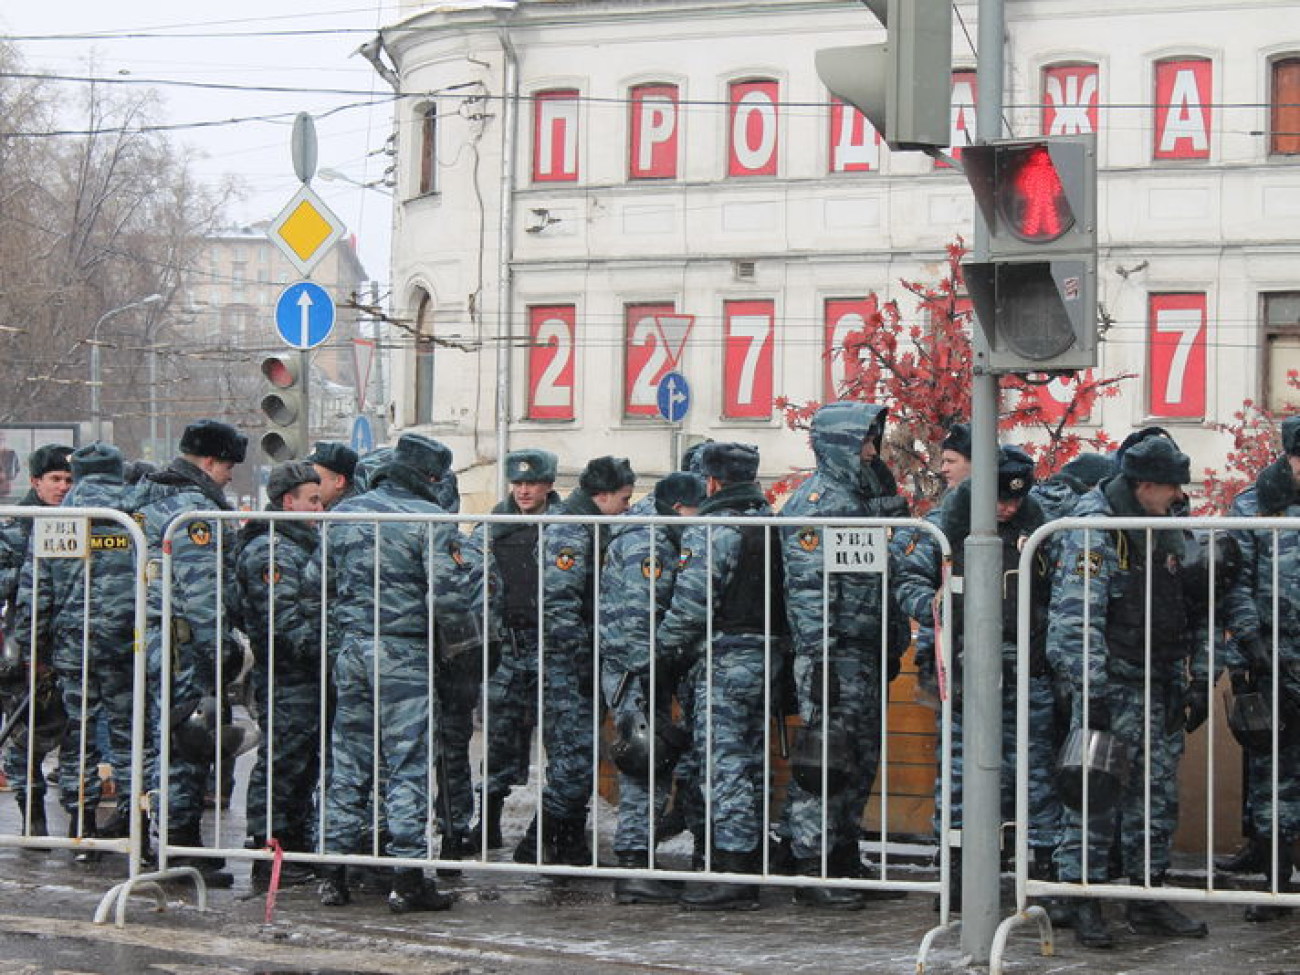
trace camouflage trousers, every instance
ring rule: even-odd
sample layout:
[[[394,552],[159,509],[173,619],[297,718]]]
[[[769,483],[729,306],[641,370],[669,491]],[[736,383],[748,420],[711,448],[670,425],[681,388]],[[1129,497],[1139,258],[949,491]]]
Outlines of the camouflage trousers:
[[[617,823],[613,848],[616,853],[635,853],[647,851],[650,847],[651,826],[650,779],[620,772],[618,776],[619,796]],[[618,703],[614,701],[626,673],[621,668],[605,667],[602,671],[602,689],[611,711],[615,730],[624,715],[641,713],[653,722],[652,731],[661,722],[671,721],[671,694],[656,686],[657,696],[664,700],[651,718],[649,707],[649,679],[642,674],[629,678]],[[654,819],[657,824],[665,812],[672,787],[672,772],[664,771],[654,775]]]
[[[538,637],[536,629],[514,629],[510,640],[503,645],[501,657],[489,680],[487,716],[488,720],[484,778],[487,794],[506,796],[513,786],[527,784],[530,764],[530,746],[536,722],[537,670]]]
[[[715,638],[711,660],[699,665],[696,678],[693,741],[711,821],[712,846],[725,852],[746,853],[756,850],[764,836],[763,810],[765,794],[763,777],[765,730],[765,656],[761,637],[719,635]]]
[[[1150,842],[1150,870],[1153,876],[1165,873],[1169,867],[1170,849],[1178,818],[1178,768],[1186,745],[1181,720],[1172,735],[1165,732],[1171,699],[1181,699],[1181,685],[1153,683],[1151,700],[1144,705],[1144,686],[1112,679],[1107,686],[1106,699],[1110,714],[1111,733],[1125,745],[1129,758],[1127,775],[1119,785],[1119,794],[1115,808],[1088,816],[1086,852],[1083,837],[1083,818],[1079,810],[1063,809],[1062,838],[1054,859],[1063,882],[1080,882],[1086,876],[1091,883],[1107,880],[1109,855],[1118,816],[1123,865],[1126,876],[1135,880],[1146,876],[1146,839]],[[1150,785],[1150,814],[1145,806],[1144,784],[1149,774]],[[1150,724],[1151,752],[1147,755],[1145,741],[1148,720]]]
[[[1273,789],[1273,757],[1271,752],[1245,752],[1243,757],[1247,764],[1248,808],[1255,835],[1266,843],[1271,843],[1275,809],[1280,842],[1286,843],[1300,838],[1300,741],[1293,730],[1288,729],[1278,737],[1278,777],[1276,798]]]
[[[824,721],[825,709],[811,703],[817,658],[801,654],[794,660],[794,675],[800,703],[800,715],[806,727],[820,731],[826,739],[841,731],[850,754],[830,757],[831,764],[846,771],[848,782],[842,789],[834,790],[824,804],[821,796],[808,791],[791,778],[784,815],[794,856],[803,860],[821,856],[823,843],[822,816],[826,805],[826,852],[843,843],[857,845],[864,809],[876,777],[880,757],[881,723],[879,661],[856,655],[831,655],[829,660],[838,690],[836,703],[830,709],[828,722]]]
[[[546,779],[542,794],[542,808],[547,815],[563,819],[585,817],[595,775],[593,737],[593,699],[591,650],[587,647],[558,646],[548,649],[544,663],[543,740],[546,751]]]
[[[197,830],[202,819],[206,789],[213,770],[212,758],[200,759],[178,747],[173,736],[167,770],[168,832]],[[148,788],[154,791],[162,789],[162,734],[171,734],[172,724],[162,707],[162,636],[157,626],[151,626],[148,641],[149,703],[151,713],[163,717],[152,725],[154,735],[146,757],[146,777]],[[170,713],[181,721],[188,707],[197,707],[203,698],[215,695],[215,675],[205,668],[197,668],[192,682],[177,681],[174,672],[170,700]]]
[[[319,663],[307,661],[278,667],[273,682],[269,680],[266,668],[261,662],[250,674],[252,701],[262,735],[248,785],[246,799],[246,824],[248,834],[261,842],[273,835],[292,849],[308,849],[314,825],[314,799],[319,771],[320,733],[320,696]],[[271,758],[268,766],[268,740]]]
[[[1051,676],[1045,674],[1030,676],[1028,701],[1029,719],[1028,760],[1029,768],[1029,844],[1032,849],[1054,850],[1059,843],[1063,811],[1057,792],[1054,776],[1058,751],[1064,735],[1059,725]],[[1006,663],[1008,652],[1014,661],[1015,646],[1004,646],[1004,667],[1001,691],[1002,717],[1001,725],[1002,759],[1000,778],[1000,803],[1002,823],[1016,822],[1016,765],[1019,748],[1017,736],[1017,687],[1014,662]],[[963,820],[963,709],[955,701],[952,710],[952,736],[950,828],[960,830]],[[940,829],[941,779],[936,778],[934,827],[937,836]]]
[[[482,659],[475,653],[464,653],[452,661],[439,661],[435,671],[435,681],[439,707],[441,739],[438,772],[438,814],[443,837],[467,835],[474,812],[474,795],[470,755],[470,743],[474,729],[473,713],[478,703],[482,679]]]
[[[426,640],[384,640],[380,646],[377,678],[372,640],[348,639],[340,650],[334,668],[337,703],[331,735],[331,784],[324,803],[324,850],[333,853],[354,853],[373,826],[371,798],[382,785],[379,804],[387,818],[389,838],[385,852],[392,857],[425,858],[428,854],[427,836],[431,759],[436,757],[436,742],[430,742],[431,690],[429,683],[429,650]],[[374,765],[375,727],[379,731],[378,752],[386,777],[380,784]]]

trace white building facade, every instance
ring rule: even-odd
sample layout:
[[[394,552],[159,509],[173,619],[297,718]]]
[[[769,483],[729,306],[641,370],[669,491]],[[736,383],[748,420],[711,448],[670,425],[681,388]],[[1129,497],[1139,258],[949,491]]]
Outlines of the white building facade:
[[[667,471],[682,441],[656,412],[657,383],[671,369],[688,379],[692,396],[680,435],[755,442],[766,478],[812,462],[802,435],[786,429],[776,400],[829,400],[846,364],[830,353],[870,310],[868,295],[897,299],[910,316],[916,303],[898,282],[938,279],[948,242],[971,235],[973,200],[963,176],[917,153],[890,153],[858,113],[833,102],[813,68],[816,49],[883,39],[883,30],[858,0],[585,0],[414,4],[381,36],[400,83],[393,275],[393,311],[411,333],[396,369],[396,424],[434,435],[452,446],[469,493],[495,494],[499,446],[553,449],[568,476],[598,454],[625,455],[646,476]],[[1118,438],[1146,422],[1168,426],[1200,469],[1221,466],[1228,444],[1213,425],[1228,422],[1247,398],[1279,408],[1289,400],[1286,373],[1300,364],[1300,121],[1300,7],[1276,0],[1072,4],[1059,0],[1007,0],[1006,131],[997,136],[1096,132],[1099,169],[1099,297],[1105,323],[1098,375],[1135,374],[1120,397],[1102,402],[1089,424]],[[953,145],[974,139],[976,4],[961,2],[954,25]]]

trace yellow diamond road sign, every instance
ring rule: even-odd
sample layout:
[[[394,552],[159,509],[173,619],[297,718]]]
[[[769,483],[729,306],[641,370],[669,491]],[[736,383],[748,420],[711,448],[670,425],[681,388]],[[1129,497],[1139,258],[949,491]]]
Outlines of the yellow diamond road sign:
[[[305,277],[344,234],[346,228],[342,222],[307,184],[303,184],[268,229],[269,238]]]

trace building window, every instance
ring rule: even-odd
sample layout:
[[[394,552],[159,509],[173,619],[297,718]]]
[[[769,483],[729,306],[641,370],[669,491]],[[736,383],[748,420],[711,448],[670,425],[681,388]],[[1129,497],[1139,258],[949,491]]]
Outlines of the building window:
[[[420,125],[419,158],[419,176],[418,193],[422,195],[436,192],[437,188],[436,178],[437,162],[437,103],[430,103],[422,107],[419,117]]]
[[[669,84],[648,84],[631,88],[629,103],[629,179],[671,179],[677,176],[679,95],[677,86]]]
[[[578,150],[579,94],[576,89],[559,89],[536,93],[533,100],[534,118],[532,155],[533,159],[532,178],[534,182],[575,182],[578,178]]]
[[[774,80],[751,80],[731,83],[729,90],[729,136],[728,175],[735,177],[772,176],[777,175],[779,163],[779,83]]]
[[[415,342],[415,372],[414,421],[416,425],[433,423],[435,380],[435,355],[433,311],[431,298],[427,292],[421,291],[417,304]]]
[[[1070,135],[1094,133],[1098,131],[1099,73],[1097,64],[1053,64],[1042,69],[1042,133],[1049,136]]]
[[[1204,417],[1207,399],[1207,295],[1203,292],[1190,293],[1151,294],[1149,298],[1148,349],[1149,415],[1153,417],[1191,419]]]
[[[1155,66],[1154,133],[1154,159],[1204,159],[1209,158],[1213,94],[1212,85],[1212,62],[1202,58],[1160,60]]]
[[[1300,371],[1300,292],[1281,292],[1262,295],[1263,344],[1263,381],[1265,405],[1269,410],[1277,412],[1291,411],[1300,405],[1300,390],[1289,379],[1290,373]]]
[[[1276,155],[1300,155],[1300,57],[1289,57],[1274,61],[1272,65],[1272,92],[1270,110],[1270,153]]]

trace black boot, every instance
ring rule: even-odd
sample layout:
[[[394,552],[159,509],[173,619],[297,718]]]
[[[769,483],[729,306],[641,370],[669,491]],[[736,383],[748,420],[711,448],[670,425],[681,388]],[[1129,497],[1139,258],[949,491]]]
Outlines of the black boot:
[[[593,864],[591,849],[587,843],[586,830],[587,816],[585,811],[579,815],[556,821],[556,827],[550,841],[546,846],[547,853],[552,853],[553,858],[546,861],[573,866],[589,866]]]
[[[1239,850],[1230,856],[1215,860],[1215,869],[1220,872],[1234,874],[1254,874],[1266,872],[1269,857],[1268,845],[1255,836],[1249,836]]]
[[[320,880],[318,891],[320,903],[324,906],[331,907],[338,907],[345,906],[350,903],[351,898],[346,876],[346,867],[338,865],[324,865],[317,869]]]
[[[95,810],[91,808],[85,810],[80,834],[82,839],[93,839],[99,836]],[[78,848],[74,854],[74,862],[82,864],[98,863],[103,857],[102,851],[84,848]],[[69,812],[68,838],[75,839],[78,835],[78,810],[74,809]]]
[[[537,860],[537,843],[538,825],[537,818],[535,815],[526,831],[514,849],[512,857],[516,863],[525,864],[535,864]]]
[[[731,883],[716,881],[706,881],[687,885],[679,900],[689,910],[754,910],[760,907],[758,885]],[[738,873],[754,873],[757,866],[758,851],[743,853],[715,851],[712,860],[712,867],[719,872]]]
[[[1126,920],[1136,934],[1193,938],[1205,938],[1208,934],[1208,925],[1185,914],[1167,901],[1157,900],[1139,900],[1126,902]],[[1152,886],[1163,886],[1164,875],[1154,875],[1152,879]]]
[[[830,876],[849,878],[872,879],[873,875],[869,865],[863,862],[857,842],[842,842],[836,844],[829,853],[828,868]],[[879,889],[863,889],[857,892],[865,902],[905,899],[908,892],[901,890]]]
[[[48,830],[43,793],[33,796],[30,817],[30,822],[26,820],[27,815],[26,794],[18,791],[15,796],[20,812],[20,818],[23,822],[22,833],[29,837],[43,837],[48,836]]]
[[[392,887],[387,902],[392,913],[402,914],[417,911],[441,911],[449,909],[455,901],[455,896],[438,891],[434,882],[426,878],[421,868],[398,868],[393,871]]]
[[[224,889],[233,886],[233,875],[225,870],[226,861],[222,858],[191,855],[177,855],[169,858],[168,863],[169,867],[191,867],[198,871],[206,886],[216,889]],[[169,830],[169,843],[179,846],[203,847],[200,824],[196,822],[185,826],[173,827]]]
[[[501,816],[506,798],[506,794],[488,793],[481,805],[479,822],[472,827],[466,839],[470,849],[481,849],[483,830],[487,831],[487,849],[500,849],[505,845],[501,827]]]
[[[459,861],[467,855],[474,857],[477,851],[475,847],[470,846],[468,839],[464,838],[459,833],[444,834],[441,842],[439,852],[439,859]],[[436,875],[441,878],[456,878],[463,876],[463,871],[457,868],[443,867],[436,870]]]
[[[1074,910],[1068,901],[1058,897],[1044,897],[1039,901],[1054,928],[1068,928],[1072,926],[1074,918]],[[1029,870],[1029,877],[1036,880],[1056,881],[1057,875],[1052,849],[1039,847],[1033,849],[1033,858]]]
[[[865,901],[860,892],[846,888],[814,886],[800,886],[795,889],[795,902],[803,905],[834,910],[855,911],[865,908]],[[821,876],[821,862],[819,856],[810,858],[797,858],[796,863],[797,873],[802,876],[815,877]]]
[[[614,891],[616,903],[625,905],[646,903],[651,904],[671,903],[677,900],[680,892],[680,885],[650,877],[619,878],[614,881]],[[619,867],[631,869],[645,869],[649,862],[648,851],[637,852],[621,852],[617,854]]]
[[[1291,877],[1294,864],[1290,841],[1279,839],[1278,863],[1275,870],[1265,870],[1265,874],[1271,885],[1275,877],[1278,893],[1289,893],[1295,889],[1291,881]],[[1257,923],[1270,922],[1290,915],[1292,911],[1291,907],[1269,904],[1251,904],[1245,910],[1244,917],[1246,921]]]
[[[1114,941],[1111,929],[1103,914],[1101,902],[1091,899],[1082,899],[1075,904],[1073,923],[1076,941],[1084,947],[1096,949],[1108,949],[1113,947]]]

